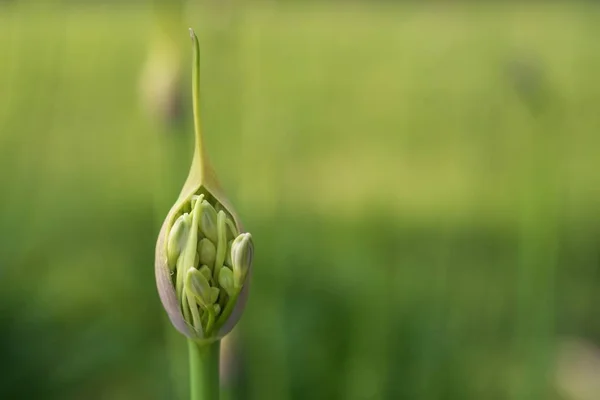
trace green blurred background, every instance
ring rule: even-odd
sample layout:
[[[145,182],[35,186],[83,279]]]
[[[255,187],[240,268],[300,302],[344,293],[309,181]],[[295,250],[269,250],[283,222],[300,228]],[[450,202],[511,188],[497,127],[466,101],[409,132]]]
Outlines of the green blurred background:
[[[256,255],[250,300],[225,357],[224,396],[229,399],[600,400],[600,289],[600,7],[592,3],[537,4],[463,3],[190,1],[186,3],[4,1],[0,6],[0,399],[186,399],[186,345],[168,324],[155,290],[153,262],[157,230],[182,185],[191,159],[190,48],[187,26],[196,28],[202,47],[202,108],[207,145],[221,181],[255,240]]]

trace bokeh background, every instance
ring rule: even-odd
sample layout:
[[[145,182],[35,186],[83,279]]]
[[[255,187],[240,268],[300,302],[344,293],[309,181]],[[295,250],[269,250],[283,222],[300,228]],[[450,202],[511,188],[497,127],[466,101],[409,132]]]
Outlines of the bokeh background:
[[[600,7],[593,2],[533,3],[364,2],[144,1],[67,1],[3,0],[0,9],[0,399],[186,399],[187,362],[184,341],[169,326],[156,294],[153,268],[154,246],[159,226],[182,186],[191,159],[192,125],[190,97],[191,49],[186,27],[195,27],[202,46],[202,108],[207,145],[219,177],[256,241],[255,271],[247,311],[226,349],[224,395],[228,399],[600,400],[600,143]]]

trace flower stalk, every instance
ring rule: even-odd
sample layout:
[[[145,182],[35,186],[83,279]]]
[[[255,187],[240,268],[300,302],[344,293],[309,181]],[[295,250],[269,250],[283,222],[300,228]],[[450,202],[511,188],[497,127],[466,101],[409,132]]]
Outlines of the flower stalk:
[[[220,340],[208,345],[200,345],[192,340],[188,339],[190,374],[190,400],[218,400],[220,391],[219,382]]]

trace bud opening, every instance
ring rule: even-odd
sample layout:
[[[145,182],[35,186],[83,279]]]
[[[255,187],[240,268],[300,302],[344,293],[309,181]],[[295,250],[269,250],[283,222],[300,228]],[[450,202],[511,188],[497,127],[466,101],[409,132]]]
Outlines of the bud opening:
[[[174,215],[175,222],[168,233],[167,250],[168,269],[172,272],[172,281],[176,289],[177,298],[185,321],[199,336],[210,338],[228,318],[243,287],[246,274],[252,260],[253,250],[251,235],[245,232],[234,237],[239,231],[234,219],[218,201],[208,193],[198,193],[191,196],[189,200],[181,204],[179,215]]]

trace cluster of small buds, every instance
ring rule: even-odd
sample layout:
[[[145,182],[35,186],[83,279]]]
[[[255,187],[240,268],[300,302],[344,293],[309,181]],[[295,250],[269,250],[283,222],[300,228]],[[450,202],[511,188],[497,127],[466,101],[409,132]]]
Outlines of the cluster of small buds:
[[[190,201],[181,207],[182,212],[176,219],[168,234],[167,247],[167,261],[177,296],[185,321],[199,334],[205,337],[211,337],[225,322],[230,315],[244,284],[246,276],[252,262],[253,252],[252,236],[248,233],[239,233],[233,219],[217,201],[202,193],[191,197]]]

